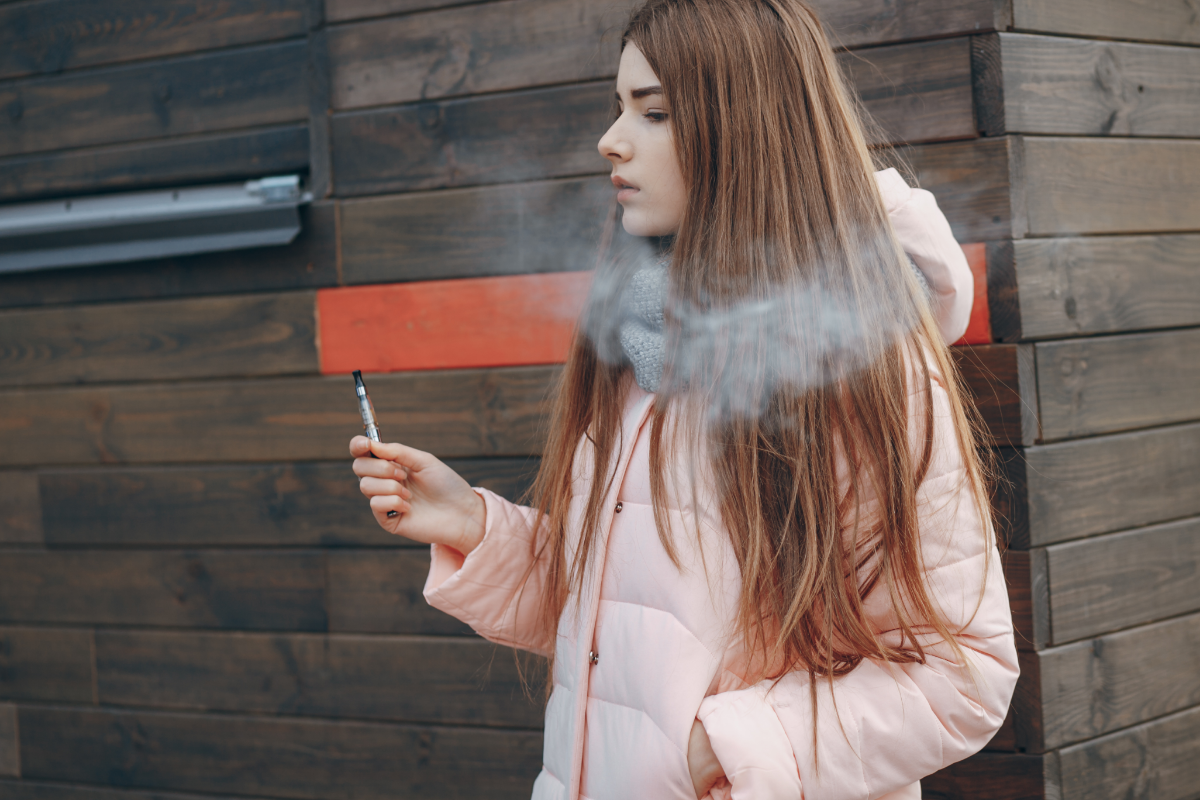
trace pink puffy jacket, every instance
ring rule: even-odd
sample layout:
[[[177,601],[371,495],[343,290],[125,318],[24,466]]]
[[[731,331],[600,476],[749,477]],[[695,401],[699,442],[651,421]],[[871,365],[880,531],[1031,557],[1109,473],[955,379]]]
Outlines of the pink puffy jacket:
[[[684,474],[667,475],[669,519],[683,568],[676,570],[658,541],[650,498],[648,413],[653,398],[628,380],[614,479],[601,520],[593,569],[580,596],[572,596],[552,644],[540,637],[537,614],[546,565],[533,562],[530,544],[534,511],[477,488],[486,505],[485,536],[469,557],[435,544],[425,593],[428,603],[461,619],[491,641],[544,654],[556,649],[553,691],[547,707],[543,769],[534,786],[533,800],[694,800],[686,754],[691,725],[699,717],[729,780],[710,800],[920,798],[919,779],[980,749],[1001,725],[1017,678],[1016,653],[1006,590],[989,525],[983,524],[964,476],[941,375],[933,375],[934,432],[933,463],[918,493],[926,580],[968,658],[968,668],[955,665],[945,644],[929,640],[926,664],[884,664],[868,661],[833,682],[819,681],[816,742],[808,673],[789,673],[778,682],[747,683],[747,658],[732,630],[740,581],[737,563],[714,507],[694,506]],[[901,242],[924,271],[936,260],[942,273],[926,271],[931,286],[956,309],[961,269],[943,251],[956,246],[935,203],[894,178],[910,197],[888,196],[886,172],[879,180]],[[865,599],[879,634],[896,639],[887,599],[876,592]],[[913,442],[922,436],[923,382],[913,379],[910,390]],[[583,442],[576,457],[577,485],[589,484],[591,459]],[[578,531],[587,492],[581,489],[572,505],[568,530]],[[944,308],[937,315],[947,330]],[[916,242],[905,234],[923,232]]]

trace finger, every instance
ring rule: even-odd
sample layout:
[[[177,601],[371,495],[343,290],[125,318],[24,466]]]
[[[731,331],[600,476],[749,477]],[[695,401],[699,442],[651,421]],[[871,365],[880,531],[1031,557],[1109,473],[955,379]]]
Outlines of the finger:
[[[405,470],[394,462],[368,457],[356,458],[352,465],[353,472],[360,477],[392,478],[401,481],[407,480],[408,475]]]
[[[371,453],[378,458],[392,461],[410,470],[418,471],[429,465],[433,457],[429,453],[398,443],[387,443],[368,441]]]
[[[411,511],[411,506],[403,499],[395,495],[385,496],[374,496],[370,498],[370,505],[372,512],[376,515],[377,519],[381,518],[386,519],[389,512],[394,511],[401,515],[405,514]]]
[[[351,455],[357,458],[367,456],[371,453],[370,441],[366,436],[360,435],[355,435],[350,441],[349,448]]]
[[[362,477],[360,481],[360,491],[366,496],[370,498],[378,496],[397,496],[407,500],[411,500],[411,492],[399,482],[393,480],[370,477]]]

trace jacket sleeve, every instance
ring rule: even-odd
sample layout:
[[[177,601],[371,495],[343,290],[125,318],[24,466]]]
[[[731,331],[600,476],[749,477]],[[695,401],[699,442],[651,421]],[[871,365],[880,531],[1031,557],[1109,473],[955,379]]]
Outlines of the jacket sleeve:
[[[845,800],[879,797],[911,785],[923,777],[981,750],[1003,722],[1019,671],[1005,582],[987,516],[981,521],[957,448],[947,394],[935,374],[933,378],[934,451],[929,473],[917,491],[924,576],[932,600],[939,605],[966,658],[966,667],[956,662],[947,643],[938,639],[931,625],[916,628],[926,652],[926,663],[894,664],[864,660],[848,674],[832,679],[818,678],[814,708],[809,673],[798,671],[742,689],[705,698],[698,713],[730,782],[732,800],[764,797]],[[882,585],[864,599],[872,626],[884,639],[899,645],[899,628]],[[923,406],[924,388],[910,395],[910,415]],[[814,738],[813,713],[818,719]]]
[[[974,279],[967,261],[933,195],[927,191],[910,187],[893,167],[875,174],[883,201],[899,243],[923,274],[932,292],[931,307],[946,344],[952,344],[961,338],[967,330],[974,298]]]
[[[486,513],[484,538],[467,557],[449,546],[431,544],[431,564],[423,594],[429,604],[465,622],[484,638],[499,644],[549,655],[550,643],[546,641],[540,621],[541,602],[546,579],[546,558],[534,558],[533,536],[537,510],[514,504],[485,489],[474,488],[485,501]]]

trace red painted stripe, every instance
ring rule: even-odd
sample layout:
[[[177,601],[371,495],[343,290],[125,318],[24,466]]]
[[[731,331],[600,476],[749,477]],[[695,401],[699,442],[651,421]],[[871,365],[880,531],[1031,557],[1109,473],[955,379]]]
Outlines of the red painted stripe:
[[[321,371],[327,374],[348,373],[356,369],[373,372],[553,364],[565,361],[576,320],[583,307],[591,280],[591,272],[570,272],[331,288],[318,290],[317,297]],[[971,244],[963,246],[975,278],[975,301],[967,333],[957,344],[975,344],[991,342],[986,292],[986,253],[984,244]]]

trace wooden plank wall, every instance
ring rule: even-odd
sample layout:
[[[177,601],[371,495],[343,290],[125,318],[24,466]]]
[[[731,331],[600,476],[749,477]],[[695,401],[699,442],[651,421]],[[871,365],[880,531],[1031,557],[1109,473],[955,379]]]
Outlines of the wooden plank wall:
[[[557,339],[546,356],[496,309],[452,330],[449,323],[510,293],[569,299],[586,278],[612,197],[595,144],[607,121],[624,0],[232,0],[215,6],[187,0],[25,0],[0,4],[0,203],[303,171],[316,196],[297,240],[286,247],[0,277],[0,796],[29,800],[149,800],[156,797],[353,798],[527,797],[541,758],[540,708],[523,697],[513,655],[487,645],[421,599],[427,552],[381,533],[368,515],[343,453],[358,423],[344,371],[355,366],[353,325],[374,324],[380,337],[402,334],[383,301],[405,304],[404,320],[469,337],[462,346],[366,363],[384,434],[444,456],[470,480],[516,498],[536,467]],[[995,499],[1025,671],[1009,722],[984,753],[924,781],[929,798],[1191,798],[1200,769],[1186,754],[1200,735],[1200,582],[1200,358],[1199,24],[1184,7],[1119,0],[816,0],[864,107],[942,206],[987,286],[976,345],[955,352],[1001,458]],[[506,326],[483,361],[470,344]],[[543,336],[561,336],[562,320],[544,318]]]

